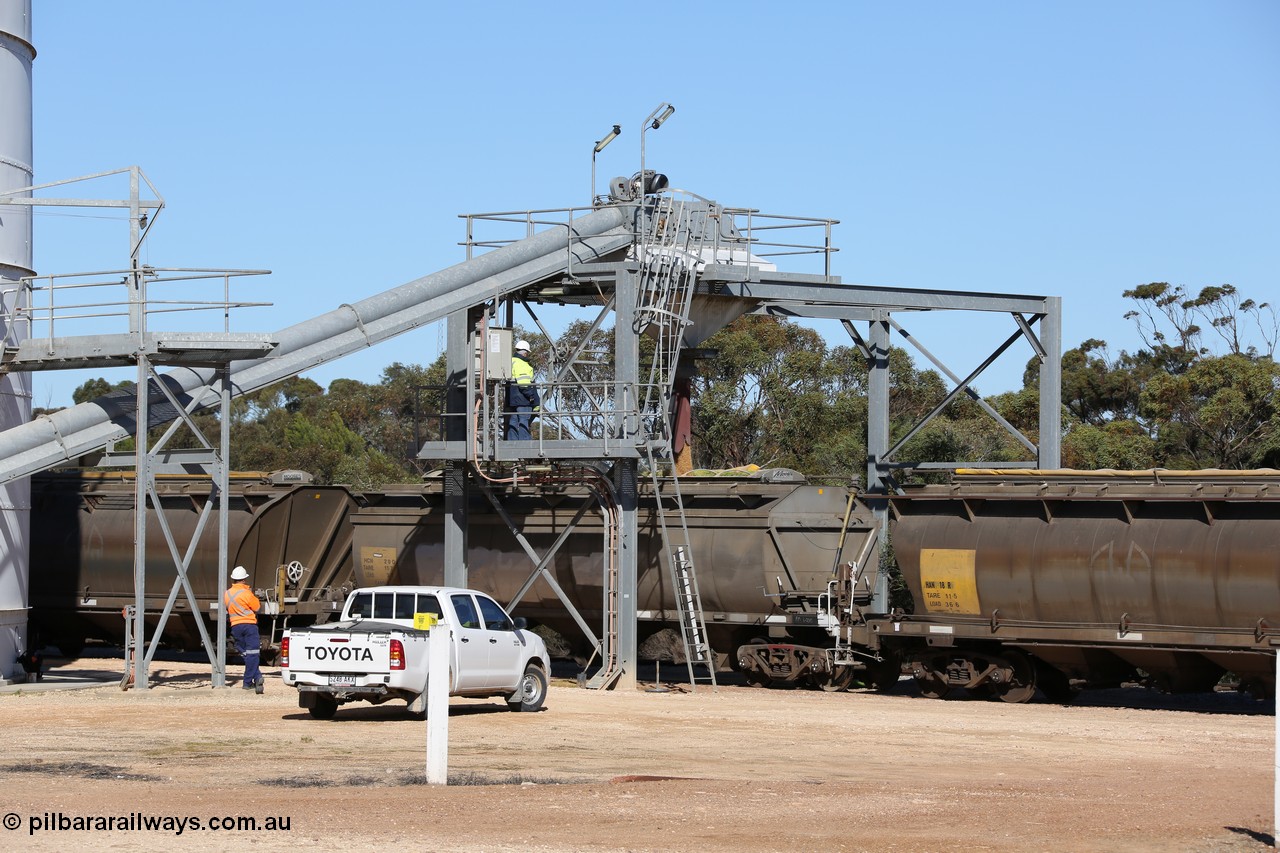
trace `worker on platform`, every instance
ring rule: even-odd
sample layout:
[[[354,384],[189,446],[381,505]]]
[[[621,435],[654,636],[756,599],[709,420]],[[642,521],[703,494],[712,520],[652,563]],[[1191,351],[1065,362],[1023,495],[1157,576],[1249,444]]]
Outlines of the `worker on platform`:
[[[264,682],[259,669],[259,661],[261,645],[256,614],[262,604],[246,582],[249,576],[244,566],[237,566],[232,570],[231,578],[234,582],[224,595],[224,602],[234,641],[244,660],[243,690],[253,689],[258,695],[264,693]]]
[[[521,339],[515,345],[512,360],[511,378],[507,387],[507,420],[505,434],[506,440],[530,440],[533,413],[540,410],[540,396],[534,381],[534,369],[530,361],[530,346],[527,340]]]

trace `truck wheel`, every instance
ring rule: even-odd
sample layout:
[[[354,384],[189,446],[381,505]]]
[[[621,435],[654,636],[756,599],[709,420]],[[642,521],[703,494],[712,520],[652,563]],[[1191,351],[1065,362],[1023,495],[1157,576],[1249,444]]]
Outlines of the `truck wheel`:
[[[514,700],[508,700],[508,706],[510,710],[515,711],[536,712],[543,706],[547,693],[547,679],[541,668],[534,663],[527,666]]]
[[[333,698],[326,695],[320,694],[315,697],[315,703],[307,709],[312,718],[322,720],[327,720],[331,719],[335,716],[338,705],[337,701]]]

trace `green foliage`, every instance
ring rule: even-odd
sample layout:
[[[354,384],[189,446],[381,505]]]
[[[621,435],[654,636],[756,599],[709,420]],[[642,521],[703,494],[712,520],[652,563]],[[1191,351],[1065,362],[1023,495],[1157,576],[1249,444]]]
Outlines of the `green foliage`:
[[[1063,354],[1064,464],[1073,467],[1159,467],[1180,468],[1272,466],[1280,459],[1279,372],[1273,357],[1277,335],[1276,315],[1270,305],[1243,298],[1233,285],[1206,286],[1193,298],[1181,287],[1155,281],[1124,292],[1138,306],[1125,316],[1135,321],[1145,348],[1111,357],[1104,341],[1090,340]],[[1225,353],[1219,354],[1202,342],[1207,329]]]
[[[419,390],[423,385],[444,385],[444,363],[442,358],[430,368],[396,363],[384,369],[380,384],[372,385],[349,379],[335,380],[327,391],[313,380],[298,376],[232,401],[231,413],[231,467],[240,470],[302,469],[312,473],[318,483],[344,483],[366,488],[416,480],[415,404],[438,405],[428,398],[435,392]],[[202,411],[192,418],[208,445],[216,446],[220,429],[216,414]],[[103,379],[94,379],[77,388],[76,399],[92,399],[132,383],[109,384]],[[205,446],[185,424],[167,442],[169,449]],[[163,429],[154,431],[151,441],[159,441]],[[121,450],[133,445],[130,439],[117,445]]]
[[[1173,467],[1245,467],[1253,463],[1261,447],[1274,443],[1278,424],[1277,390],[1280,386],[1280,368],[1269,358],[1259,358],[1233,353],[1225,356],[1199,359],[1182,375],[1156,375],[1143,389],[1139,400],[1143,415],[1156,424],[1156,439],[1161,455]]]
[[[327,392],[312,380],[297,377],[249,395],[237,403],[233,416],[232,467],[243,470],[274,470],[293,467],[311,472],[319,483],[344,483],[366,488],[417,479],[415,421],[417,406],[428,412],[442,410],[440,389],[444,384],[444,358],[429,367],[394,363],[383,370],[380,383],[373,385],[350,379],[339,379],[332,382]],[[424,424],[419,420],[416,426],[420,432]]]
[[[747,464],[793,468],[810,475],[862,475],[866,461],[868,370],[863,354],[851,345],[829,348],[815,332],[778,318],[749,315],[735,321],[704,343],[719,356],[703,364],[694,397],[695,464],[703,468],[732,468]],[[961,394],[904,446],[901,458],[1001,461],[1027,458],[1027,452],[971,398]],[[906,351],[894,347],[889,353],[890,437],[895,443],[947,398],[949,386],[935,370],[919,371]]]
[[[865,458],[866,366],[849,347],[829,351],[817,332],[769,317],[747,316],[735,321],[704,344],[719,353],[718,357],[703,363],[695,392],[693,427],[696,465],[705,468],[731,468],[753,463],[766,467],[788,467],[811,473],[847,472],[860,466]]]
[[[1273,357],[1280,332],[1280,319],[1270,304],[1242,298],[1236,287],[1229,284],[1203,287],[1195,297],[1190,297],[1183,286],[1156,281],[1124,292],[1124,296],[1135,301],[1137,308],[1127,313],[1126,318],[1135,320],[1140,334],[1150,351],[1156,352],[1165,346],[1205,355],[1210,351],[1199,344],[1205,329],[1200,323],[1206,324],[1226,346],[1226,354]],[[1246,340],[1248,335],[1257,336],[1257,343]],[[1162,326],[1170,326],[1174,335],[1167,334]],[[1177,344],[1169,343],[1176,336]]]
[[[125,389],[131,389],[137,384],[132,381],[122,381],[110,384],[105,378],[98,377],[85,381],[73,391],[72,397],[73,403],[78,404],[94,400],[113,391]]]
[[[1129,365],[1118,364],[1109,358],[1106,342],[1096,339],[1089,339],[1073,349],[1064,352],[1062,358],[1062,402],[1071,417],[1084,424],[1099,424],[1116,416],[1124,417],[1134,414],[1133,400],[1137,389],[1134,372]]]
[[[1064,437],[1062,449],[1064,467],[1082,469],[1143,469],[1155,467],[1157,456],[1155,442],[1141,425],[1131,420],[1113,420],[1100,425],[1089,423],[1076,424]]]

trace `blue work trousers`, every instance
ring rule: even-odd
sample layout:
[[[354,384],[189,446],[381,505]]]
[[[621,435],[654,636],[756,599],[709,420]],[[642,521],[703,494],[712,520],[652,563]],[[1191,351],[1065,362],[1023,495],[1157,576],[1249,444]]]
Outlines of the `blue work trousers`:
[[[506,440],[531,440],[532,406],[515,406],[513,413],[508,416],[506,432]]]
[[[261,678],[259,666],[260,646],[260,638],[256,624],[250,623],[231,625],[232,635],[236,645],[243,657],[245,667],[243,684],[247,687],[255,685]]]

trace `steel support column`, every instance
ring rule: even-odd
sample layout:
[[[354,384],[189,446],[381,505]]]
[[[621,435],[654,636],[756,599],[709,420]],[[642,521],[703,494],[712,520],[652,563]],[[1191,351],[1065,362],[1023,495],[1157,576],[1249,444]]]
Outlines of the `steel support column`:
[[[231,383],[229,367],[224,366],[218,370],[218,387],[220,394],[219,456],[213,470],[218,497],[218,542],[219,548],[217,589],[220,593],[228,588],[229,534],[229,482],[230,460]],[[212,687],[219,688],[226,685],[226,661],[228,621],[218,600],[216,646],[212,668]],[[283,607],[283,601],[279,601],[276,606]]]
[[[638,532],[638,459],[618,460],[615,478],[615,485],[619,499],[621,526],[619,541],[619,557],[617,606],[618,610],[618,645],[616,657],[622,672],[617,683],[620,687],[633,689],[637,686],[638,646],[638,629],[637,594],[639,567]]]
[[[882,529],[887,529],[888,503],[884,496],[891,492],[890,470],[884,459],[890,448],[889,413],[890,382],[889,369],[889,357],[891,334],[890,316],[888,312],[877,312],[877,317],[869,322],[869,333],[866,343],[868,350],[868,372],[867,501]],[[879,612],[887,612],[888,598],[888,578],[877,570],[873,607]]]
[[[1041,364],[1039,385],[1040,407],[1039,417],[1038,464],[1041,469],[1055,469],[1061,467],[1061,392],[1062,378],[1061,363],[1062,341],[1061,314],[1061,297],[1045,297],[1046,310],[1040,324],[1040,341],[1046,355]]]
[[[146,570],[146,545],[148,486],[152,479],[151,460],[148,443],[148,434],[151,366],[144,352],[138,356],[137,377],[135,449],[134,562],[135,612],[132,659],[125,662],[126,671],[132,674],[132,684],[143,691],[149,688],[145,656]]]
[[[470,346],[469,310],[461,310],[450,314],[446,321],[447,328],[446,337],[447,344],[446,367],[447,385],[444,436],[447,440],[464,440],[468,434],[466,382],[470,382],[474,367],[474,354]],[[468,474],[466,463],[459,461],[446,461],[444,471],[444,584],[450,586],[467,587],[469,575],[467,549]]]
[[[618,644],[616,658],[622,670],[618,683],[621,687],[635,689],[638,649],[637,593],[639,569],[638,536],[638,459],[617,459],[614,480],[619,502],[621,527],[618,556],[617,598],[618,620]],[[639,380],[639,340],[637,335],[622,333],[634,328],[638,284],[636,274],[629,270],[619,275],[616,285],[615,347],[617,392],[616,411],[623,413],[622,444],[632,444],[639,434],[640,427],[637,403]]]
[[[889,469],[883,465],[884,457],[889,452],[889,379],[890,322],[887,312],[881,312],[880,316],[869,323],[868,345],[868,422],[866,488],[871,493],[886,493],[889,489],[887,482]]]

